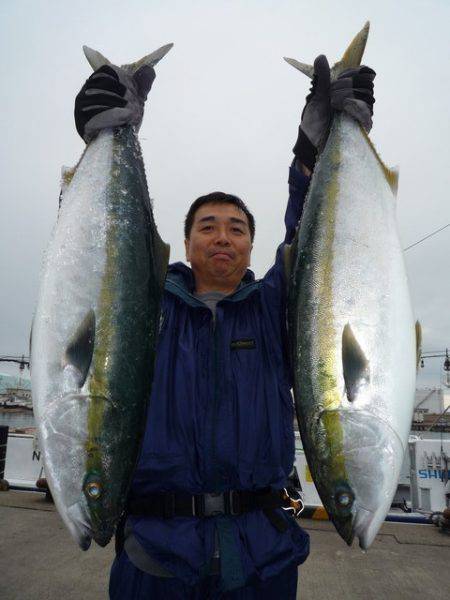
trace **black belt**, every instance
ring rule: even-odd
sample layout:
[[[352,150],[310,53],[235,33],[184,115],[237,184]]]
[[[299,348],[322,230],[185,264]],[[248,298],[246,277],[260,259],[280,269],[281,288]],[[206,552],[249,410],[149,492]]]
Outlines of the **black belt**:
[[[145,497],[128,499],[126,510],[117,525],[116,534],[116,554],[118,555],[122,552],[124,541],[124,527],[127,516],[149,516],[162,518],[185,517],[196,517],[201,518],[222,515],[240,515],[246,512],[257,510],[263,510],[264,514],[276,529],[281,532],[286,531],[288,527],[286,520],[274,510],[280,507],[294,516],[298,516],[304,507],[300,494],[294,487],[287,487],[282,490],[274,491],[269,488],[253,491],[229,491],[222,493],[215,493],[193,495],[181,492],[152,494]]]
[[[212,493],[192,495],[188,493],[178,492],[155,493],[141,498],[131,498],[128,503],[127,511],[128,515],[137,516],[149,516],[162,518],[185,517],[197,517],[201,518],[222,515],[237,515],[256,510],[272,511],[278,507],[290,511],[295,515],[301,508],[301,500],[297,491],[291,487],[276,491],[267,488],[251,491],[232,490],[221,493]]]

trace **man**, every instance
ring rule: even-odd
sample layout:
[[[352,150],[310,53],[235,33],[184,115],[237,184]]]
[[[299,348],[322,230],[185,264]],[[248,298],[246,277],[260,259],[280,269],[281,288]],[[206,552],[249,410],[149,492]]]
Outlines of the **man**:
[[[157,598],[203,599],[208,598],[247,599],[296,598],[297,568],[309,554],[309,537],[295,522],[286,490],[294,459],[293,409],[290,369],[287,358],[285,316],[287,285],[283,261],[283,244],[292,242],[319,147],[326,139],[333,110],[346,110],[369,130],[371,124],[374,72],[366,67],[348,71],[331,85],[327,59],[322,55],[315,60],[315,78],[303,112],[289,179],[289,199],[285,217],[286,235],[277,252],[275,264],[262,279],[256,281],[249,267],[255,228],[254,219],[245,204],[235,196],[218,191],[199,198],[191,206],[185,220],[186,258],[191,268],[179,262],[168,266],[154,379],[143,446],[131,488],[126,521],[118,536],[117,555],[111,571],[110,597],[119,600]],[[101,128],[139,123],[145,98],[128,82],[119,68],[106,66],[95,72],[82,88],[75,102],[75,118],[78,132],[86,141]],[[156,74],[148,67],[141,90],[150,88]]]

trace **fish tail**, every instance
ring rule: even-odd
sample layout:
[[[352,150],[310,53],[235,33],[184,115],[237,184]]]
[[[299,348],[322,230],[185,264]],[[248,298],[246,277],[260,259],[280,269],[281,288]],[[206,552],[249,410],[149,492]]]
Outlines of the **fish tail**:
[[[306,63],[303,63],[291,58],[284,57],[284,60],[289,64],[304,74],[311,79],[313,78],[314,72],[314,68],[313,66]]]
[[[173,46],[173,43],[170,43],[159,48],[153,52],[145,56],[139,60],[133,63],[121,66],[123,69],[132,74],[136,73],[142,66],[149,66],[154,67],[170,50]]]
[[[159,48],[153,52],[147,55],[135,62],[120,66],[122,69],[132,75],[138,71],[141,67],[146,66],[154,67],[169,51],[173,47],[173,43],[170,43]],[[105,65],[113,65],[103,54],[86,46],[83,46],[83,50],[88,61],[94,71]]]
[[[367,41],[369,32],[370,24],[368,20],[362,29],[353,39],[345,51],[340,61],[337,62],[331,69],[331,79],[334,80],[344,71],[350,68],[354,68],[360,65]],[[303,63],[291,58],[284,57],[284,60],[307,76],[312,79],[314,72],[314,67],[306,63]]]
[[[369,21],[367,21],[362,29],[355,36],[345,51],[340,61],[339,61],[331,68],[331,76],[332,80],[337,78],[344,70],[357,67],[361,64],[362,56],[363,56],[367,41],[370,27]]]

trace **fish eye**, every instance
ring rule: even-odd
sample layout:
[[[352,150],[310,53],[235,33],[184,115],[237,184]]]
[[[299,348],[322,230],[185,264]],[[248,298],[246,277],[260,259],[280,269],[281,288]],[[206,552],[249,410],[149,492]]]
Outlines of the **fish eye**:
[[[99,498],[101,496],[102,492],[102,487],[100,483],[98,482],[90,482],[86,484],[85,488],[85,492],[87,496],[91,499],[95,500]]]
[[[336,503],[339,507],[344,508],[349,508],[353,503],[353,498],[352,494],[346,491],[340,491],[336,496]]]

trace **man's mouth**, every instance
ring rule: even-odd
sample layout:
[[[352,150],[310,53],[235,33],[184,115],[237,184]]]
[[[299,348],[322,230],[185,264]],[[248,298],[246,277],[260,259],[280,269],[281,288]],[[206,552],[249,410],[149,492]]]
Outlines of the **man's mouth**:
[[[212,254],[212,257],[222,259],[232,259],[232,255],[230,253],[224,252],[216,252]]]

